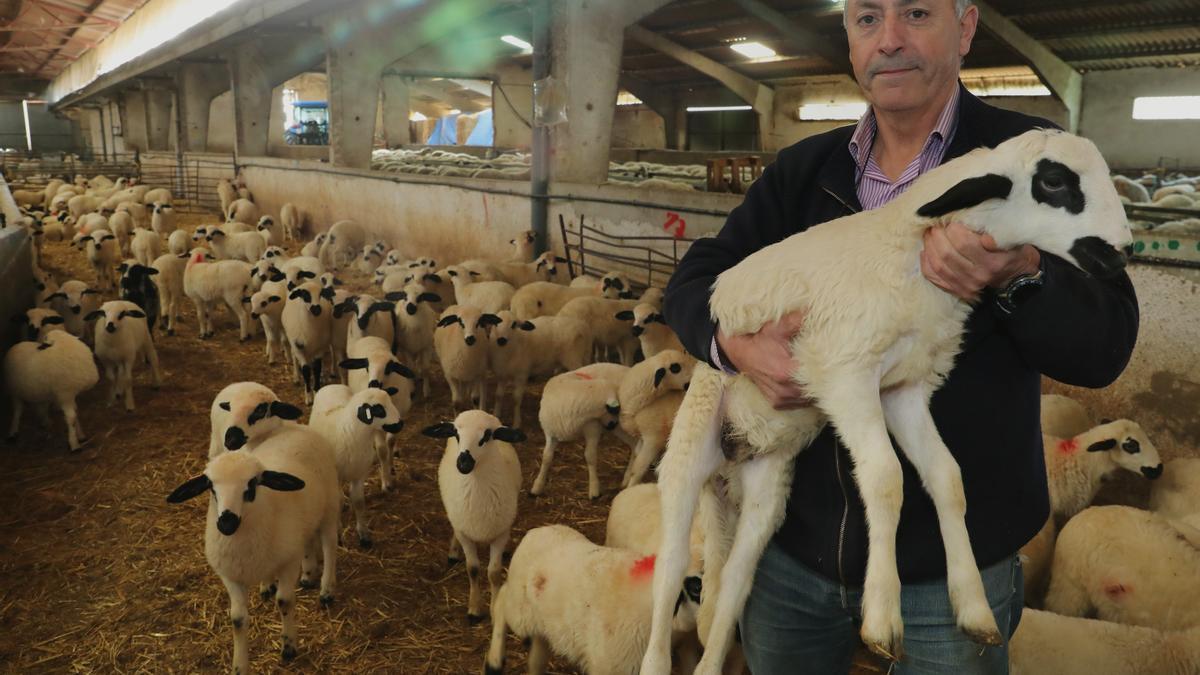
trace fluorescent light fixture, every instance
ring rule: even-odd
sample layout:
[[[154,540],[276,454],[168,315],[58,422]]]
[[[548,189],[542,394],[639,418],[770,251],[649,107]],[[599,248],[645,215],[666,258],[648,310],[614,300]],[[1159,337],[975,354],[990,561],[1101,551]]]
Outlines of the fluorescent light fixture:
[[[865,102],[842,102],[836,103],[831,102],[827,103],[807,103],[799,106],[798,115],[800,120],[809,121],[858,120],[867,111],[869,104]]]
[[[29,100],[22,100],[22,108],[24,119],[24,123],[25,135],[27,143],[27,150],[32,153],[32,143],[30,125],[28,107]]]
[[[621,106],[638,105],[643,103],[640,99],[631,93],[626,91],[620,91],[617,96],[616,105]]]
[[[414,110],[410,115],[409,118],[410,121],[417,122],[426,121],[427,117],[423,114]]]
[[[447,115],[456,115],[461,114],[462,110],[456,108],[448,111]]]
[[[532,45],[528,42],[512,35],[503,35],[500,40],[519,48],[526,52],[532,52]]]
[[[773,57],[777,55],[775,51],[759,42],[738,42],[730,45],[731,49],[751,59],[763,59]]]
[[[711,112],[734,111],[741,111],[752,110],[752,106],[748,105],[739,105],[735,106],[691,106],[686,108],[686,112]]]
[[[1132,118],[1138,120],[1189,120],[1200,119],[1200,96],[1175,96],[1171,97],[1138,97],[1134,99]]]

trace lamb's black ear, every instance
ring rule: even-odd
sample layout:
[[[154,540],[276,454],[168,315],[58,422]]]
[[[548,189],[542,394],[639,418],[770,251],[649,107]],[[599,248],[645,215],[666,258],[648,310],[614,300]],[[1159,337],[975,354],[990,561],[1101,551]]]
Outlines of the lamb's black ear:
[[[227,412],[231,410],[230,401],[218,402],[218,407]]]
[[[655,371],[654,380],[654,386],[658,387],[666,375],[666,368],[660,368]]]
[[[424,281],[430,281],[438,284],[442,283],[442,279],[439,275],[432,273],[428,273],[422,276]]]
[[[457,430],[452,422],[441,422],[436,424],[429,426],[422,430],[421,434],[434,438],[442,438],[457,437]]]
[[[1012,181],[1007,177],[995,174],[989,174],[982,176],[964,179],[949,189],[939,197],[917,209],[917,215],[923,217],[936,217],[980,204],[990,199],[1007,198],[1012,188]]]
[[[632,310],[623,310],[618,312],[614,316],[615,319],[623,321],[634,321],[634,315]]]
[[[486,326],[495,326],[503,322],[497,315],[488,313],[481,315],[477,325]]]
[[[406,299],[406,295],[404,291],[394,291],[388,293],[384,296],[386,300],[393,302],[401,301]]]
[[[84,316],[84,321],[91,321],[99,318],[104,316],[105,312],[102,310],[95,310]]]
[[[519,323],[518,325],[521,330],[528,331],[532,331],[536,329],[536,325],[531,322],[526,320]]]
[[[64,324],[65,322],[64,318],[60,316],[46,316],[42,321],[43,326],[47,325]]]
[[[298,407],[288,403],[280,401],[274,401],[270,403],[269,410],[271,415],[286,420],[295,420],[301,418],[302,412]]]
[[[526,438],[525,434],[519,430],[506,427],[499,427],[493,430],[493,437],[498,440],[510,443],[523,442]]]
[[[1111,450],[1117,446],[1117,439],[1107,439],[1091,444],[1087,449],[1088,452],[1097,452]]]
[[[456,315],[447,315],[439,320],[436,327],[444,327],[458,322],[460,318]]]
[[[1113,422],[1113,420],[1109,418],[1102,418],[1100,422],[1100,424],[1109,424],[1109,423]]]
[[[396,361],[391,361],[385,368],[385,372],[391,374],[397,374],[407,379],[415,379],[415,373],[408,367]]]
[[[268,470],[264,470],[260,476],[259,481],[259,485],[278,491],[296,491],[305,487],[304,481],[296,476],[287,473]]]
[[[206,475],[202,474],[193,477],[177,487],[166,499],[168,503],[181,503],[197,496],[207,491],[211,488],[211,482]]]
[[[368,359],[364,358],[347,358],[339,363],[339,367],[347,370],[360,369],[364,369],[368,367]]]
[[[127,310],[122,312],[119,318],[124,318],[122,317],[128,316],[136,318],[146,318],[145,313],[139,310]]]
[[[423,292],[418,296],[417,301],[420,302],[440,302],[442,298],[438,294],[430,292]]]

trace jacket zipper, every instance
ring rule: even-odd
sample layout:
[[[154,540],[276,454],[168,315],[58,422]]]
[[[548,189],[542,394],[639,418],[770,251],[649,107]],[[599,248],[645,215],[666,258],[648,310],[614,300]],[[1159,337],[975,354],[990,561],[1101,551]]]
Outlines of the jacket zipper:
[[[839,196],[833,192],[828,189],[823,187],[822,190],[831,196],[847,209],[851,214],[857,213],[859,209],[857,209],[848,203]]]

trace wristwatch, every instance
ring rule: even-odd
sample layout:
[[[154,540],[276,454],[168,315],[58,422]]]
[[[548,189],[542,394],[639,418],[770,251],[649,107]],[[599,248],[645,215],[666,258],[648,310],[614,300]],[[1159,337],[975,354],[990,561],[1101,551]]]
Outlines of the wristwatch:
[[[1044,286],[1043,269],[1039,266],[1038,272],[1031,274],[1022,274],[1011,281],[997,293],[996,302],[1001,311],[1007,314],[1011,314],[1020,306],[1026,302],[1040,291]]]

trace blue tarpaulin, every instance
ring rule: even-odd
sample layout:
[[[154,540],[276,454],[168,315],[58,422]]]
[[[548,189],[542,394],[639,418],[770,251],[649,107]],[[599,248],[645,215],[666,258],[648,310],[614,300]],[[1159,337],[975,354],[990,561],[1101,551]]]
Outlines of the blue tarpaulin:
[[[432,133],[426,141],[427,145],[457,145],[457,122],[458,114],[443,116],[437,122]]]
[[[494,130],[492,112],[491,108],[478,113],[477,118],[477,124],[463,144],[465,145],[472,146],[492,146],[494,141]]]

